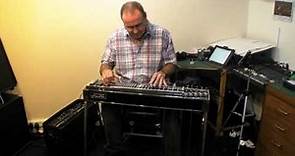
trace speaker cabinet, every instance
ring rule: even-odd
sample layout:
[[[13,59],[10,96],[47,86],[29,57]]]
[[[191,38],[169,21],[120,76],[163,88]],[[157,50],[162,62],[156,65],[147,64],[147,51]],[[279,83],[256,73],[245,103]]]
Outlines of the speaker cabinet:
[[[21,149],[24,145],[30,141],[30,135],[25,111],[22,97],[18,96],[19,95],[7,94],[2,94],[2,97],[5,103],[0,105],[0,121],[1,125],[0,132],[0,143],[1,147],[0,154],[2,156],[7,156],[12,155]]]
[[[97,105],[93,103],[87,103],[81,99],[77,99],[56,113],[43,123],[45,141],[49,151],[50,155],[54,156],[75,155],[83,155],[84,149],[84,143],[85,139],[84,136],[86,135],[87,144],[88,149],[94,145],[95,141],[94,137],[94,133],[96,128],[95,124],[99,119],[97,110]],[[86,132],[85,134],[84,128],[86,128]],[[86,117],[85,113],[86,111]]]

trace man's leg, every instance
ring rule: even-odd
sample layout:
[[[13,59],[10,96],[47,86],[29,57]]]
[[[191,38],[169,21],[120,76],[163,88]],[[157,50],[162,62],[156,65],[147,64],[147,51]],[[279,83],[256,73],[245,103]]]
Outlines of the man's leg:
[[[167,110],[165,111],[164,122],[164,126],[165,152],[165,156],[181,156],[181,131],[180,116],[180,112],[178,111]]]
[[[102,104],[102,113],[104,126],[106,137],[107,144],[105,146],[105,155],[108,156],[112,156],[119,155],[121,156],[122,149],[121,144],[122,146],[122,115],[121,113],[122,107],[117,105],[107,104]]]

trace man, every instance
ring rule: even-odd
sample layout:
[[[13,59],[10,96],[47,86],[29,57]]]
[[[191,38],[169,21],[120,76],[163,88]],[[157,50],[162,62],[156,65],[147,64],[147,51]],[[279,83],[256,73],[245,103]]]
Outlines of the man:
[[[124,27],[115,31],[108,41],[104,54],[101,61],[100,72],[103,84],[108,85],[117,81],[124,82],[147,83],[154,86],[160,87],[165,86],[169,83],[168,78],[175,70],[176,58],[172,40],[169,32],[163,28],[150,23],[146,17],[146,13],[140,3],[133,1],[124,4],[121,9],[121,17]],[[102,104],[102,112],[106,133],[107,144],[105,148],[107,155],[124,155],[119,151],[122,151],[121,142],[122,144],[122,133],[121,108],[118,106],[114,106],[106,104]],[[178,155],[176,151],[179,146],[176,144],[166,146],[174,155]],[[174,139],[178,132],[177,129],[172,130],[173,134],[167,137],[166,142],[170,138]],[[167,127],[171,127],[171,122],[168,122]],[[171,119],[175,124],[177,119]],[[166,154],[172,156],[172,154]]]

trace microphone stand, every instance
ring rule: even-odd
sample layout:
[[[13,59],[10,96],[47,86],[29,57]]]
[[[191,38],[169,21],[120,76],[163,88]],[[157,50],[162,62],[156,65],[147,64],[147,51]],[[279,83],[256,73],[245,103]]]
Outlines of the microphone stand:
[[[239,140],[238,147],[237,151],[236,156],[239,156],[239,153],[242,139],[243,135],[244,125],[245,125],[246,111],[248,99],[249,94],[250,82],[251,75],[250,72],[251,72],[250,69],[247,77],[247,84],[246,89],[244,93],[242,93],[242,96],[244,96],[244,102],[242,116],[241,122],[242,120],[241,126]]]
[[[236,102],[234,106],[224,123],[224,125],[223,130],[225,126],[230,118],[232,114],[234,114],[238,115],[242,117],[241,121],[241,125],[237,127],[240,127],[240,133],[238,146],[236,156],[239,156],[240,147],[242,142],[243,133],[245,124],[245,118],[249,116],[253,116],[255,114],[252,114],[246,115],[247,102],[248,102],[249,91],[251,79],[251,65],[248,65],[251,63],[247,63],[248,69],[248,73],[246,74],[247,78],[246,90],[242,93],[241,94]],[[252,52],[248,51],[245,56],[242,57],[237,64],[237,67],[241,67],[242,64],[245,64],[245,61],[249,59],[251,55],[251,53]],[[243,104],[243,109],[242,114],[235,112],[238,106],[243,99],[244,99]]]

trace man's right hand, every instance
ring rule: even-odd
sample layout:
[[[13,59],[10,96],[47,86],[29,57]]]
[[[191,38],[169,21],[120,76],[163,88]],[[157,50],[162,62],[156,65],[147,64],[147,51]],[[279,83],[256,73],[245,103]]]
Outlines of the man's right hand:
[[[116,78],[115,75],[114,75],[112,70],[110,69],[104,69],[101,73],[101,78],[102,78],[101,80],[104,85],[109,85],[115,82]]]

